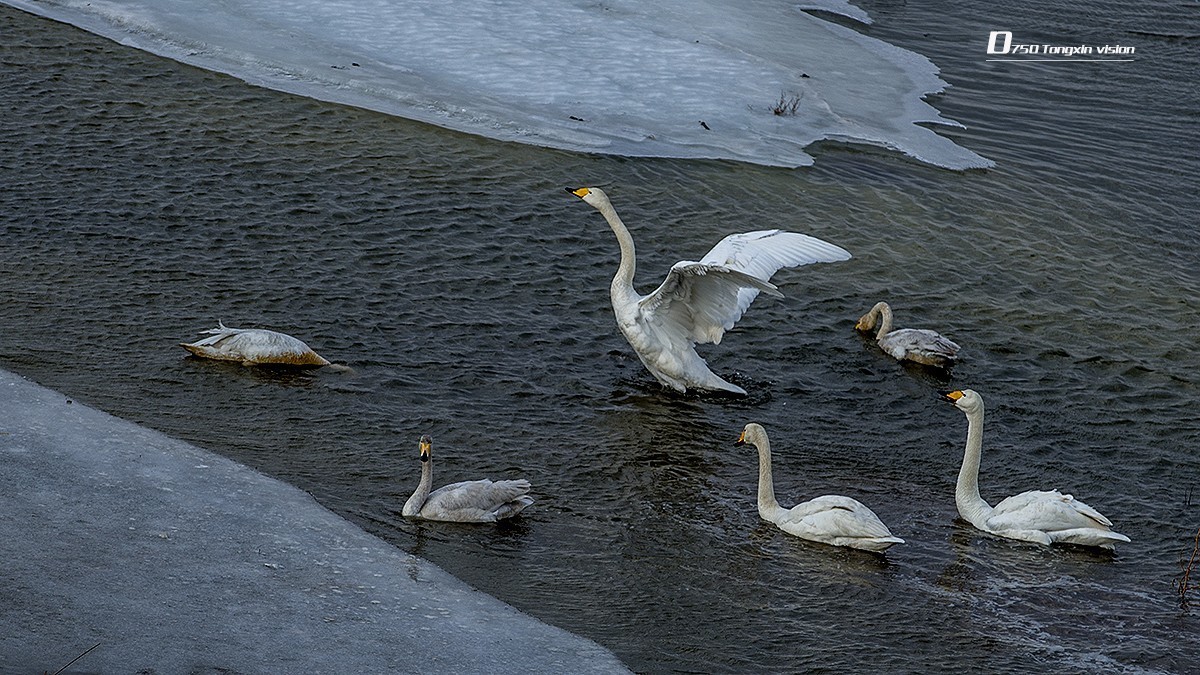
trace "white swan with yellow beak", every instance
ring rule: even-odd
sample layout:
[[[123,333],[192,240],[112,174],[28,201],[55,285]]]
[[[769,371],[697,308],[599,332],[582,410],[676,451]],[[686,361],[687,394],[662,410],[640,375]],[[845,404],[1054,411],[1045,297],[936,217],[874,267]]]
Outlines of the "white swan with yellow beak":
[[[968,420],[968,430],[964,457],[957,482],[955,500],[959,514],[979,530],[1007,538],[1043,544],[1066,543],[1112,550],[1117,542],[1130,542],[1128,537],[1113,531],[1111,521],[1087,504],[1057,490],[1045,491],[1028,491],[1006,498],[993,507],[980,497],[978,478],[981,456],[984,414],[983,398],[973,390],[967,389],[944,394],[946,398],[965,414]]]
[[[620,263],[610,287],[610,298],[618,326],[648,371],[662,384],[682,393],[689,389],[714,390],[745,394],[745,390],[716,375],[694,349],[694,344],[720,343],[723,334],[734,326],[760,292],[782,296],[769,279],[778,269],[820,262],[834,262],[850,259],[849,251],[811,236],[777,230],[763,230],[726,236],[699,261],[682,261],[674,264],[662,284],[650,294],[642,296],[633,287],[636,263],[634,241],[602,189],[588,187],[567,190],[600,211],[617,237],[621,252]]]

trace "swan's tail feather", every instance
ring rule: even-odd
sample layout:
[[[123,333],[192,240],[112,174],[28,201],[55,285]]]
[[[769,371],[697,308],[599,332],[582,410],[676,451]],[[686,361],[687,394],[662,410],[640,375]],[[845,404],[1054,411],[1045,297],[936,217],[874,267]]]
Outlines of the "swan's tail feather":
[[[500,520],[516,516],[526,508],[534,503],[534,499],[528,495],[523,495],[511,501],[498,506],[493,512],[496,520]]]
[[[893,536],[888,536],[884,537],[875,537],[861,538],[850,545],[856,548],[876,552],[882,552],[896,544],[904,544],[906,541],[901,538]]]
[[[1104,529],[1083,527],[1049,533],[1054,542],[1098,547],[1113,550],[1116,543],[1127,543],[1131,541],[1129,537],[1119,533]]]
[[[179,345],[194,355],[203,357],[207,355],[205,348],[199,344],[191,343],[181,343]]]

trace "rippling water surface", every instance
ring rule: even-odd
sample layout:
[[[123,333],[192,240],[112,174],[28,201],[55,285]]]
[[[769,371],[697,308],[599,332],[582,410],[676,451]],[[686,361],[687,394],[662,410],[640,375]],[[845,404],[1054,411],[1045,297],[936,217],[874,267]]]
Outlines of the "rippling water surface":
[[[0,364],[125,418],[164,430],[291,482],[377,535],[546,621],[594,638],[639,671],[990,671],[1189,672],[1200,662],[1195,610],[1181,610],[1171,583],[1200,523],[1196,339],[1200,242],[1195,224],[1200,71],[1194,20],[1151,5],[1090,4],[1085,17],[1071,4],[927,8],[880,2],[871,34],[930,56],[953,86],[937,106],[969,127],[949,134],[999,165],[986,172],[952,173],[877,151],[823,145],[809,170],[778,170],[742,164],[591,156],[492,142],[394,118],[266,91],[125,48],[68,27],[0,7],[5,147],[0,175]],[[615,240],[599,214],[561,190],[580,185],[604,185],[639,243],[640,287],[649,290],[676,259],[697,257],[729,231],[778,226],[806,232],[849,248],[854,260],[778,273],[785,299],[761,298],[722,345],[703,350],[711,365],[752,392],[745,400],[665,394],[642,368],[614,327],[606,289],[618,259]],[[981,491],[991,501],[1030,488],[1062,487],[1104,512],[1133,540],[1113,556],[1066,548],[1045,549],[985,536],[956,520],[953,495],[966,419],[934,394],[945,386],[977,388],[989,403]],[[755,456],[732,443],[748,420],[765,424],[775,444],[777,492],[784,503],[837,492],[864,500],[907,542],[882,557],[802,542],[757,519]],[[418,477],[416,438],[433,435],[439,481],[526,476],[539,503],[520,520],[492,528],[412,523],[399,514]],[[218,321],[289,331],[348,369],[289,374],[191,359],[177,345]],[[934,327],[964,345],[967,358],[949,378],[900,366],[853,332],[853,321],[878,299],[891,300],[900,326]],[[1140,57],[1133,64],[998,64],[984,61],[986,33],[1001,27],[1049,41],[1134,43]]]

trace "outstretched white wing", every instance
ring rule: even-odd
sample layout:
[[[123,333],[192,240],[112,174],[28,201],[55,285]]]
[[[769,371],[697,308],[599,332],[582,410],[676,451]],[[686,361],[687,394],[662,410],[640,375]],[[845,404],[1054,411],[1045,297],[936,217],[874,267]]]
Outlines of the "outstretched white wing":
[[[836,262],[851,259],[851,254],[843,248],[812,236],[775,229],[735,234],[725,237],[705,255],[701,262],[721,265],[744,272],[767,282],[778,269],[822,262]],[[738,305],[743,313],[757,296],[757,289],[747,288],[739,293]]]
[[[688,340],[697,343],[719,343],[724,333],[738,321],[760,291],[781,295],[768,280],[778,269],[820,262],[832,262],[850,259],[850,254],[840,247],[806,235],[770,230],[730,235],[717,244],[701,261],[676,263],[661,286],[639,302],[641,319],[677,341]]]

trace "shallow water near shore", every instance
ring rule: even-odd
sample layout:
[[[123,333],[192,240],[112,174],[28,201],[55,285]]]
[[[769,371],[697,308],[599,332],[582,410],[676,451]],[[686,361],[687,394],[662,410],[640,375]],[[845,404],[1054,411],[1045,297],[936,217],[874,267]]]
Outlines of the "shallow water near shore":
[[[1198,56],[1183,20],[1154,5],[1094,7],[1085,19],[1070,5],[917,7],[864,4],[875,20],[870,34],[929,56],[952,86],[936,106],[968,129],[939,131],[998,164],[988,171],[949,172],[881,151],[821,144],[813,167],[792,171],[735,163],[593,156],[490,141],[396,118],[264,90],[111,43],[75,29],[0,6],[6,145],[0,168],[0,365],[97,407],[206,447],[291,483],[375,534],[545,621],[597,640],[639,672],[950,671],[1189,672],[1200,659],[1195,610],[1181,610],[1172,583],[1200,525],[1196,348],[1200,239],[1195,232]],[[599,214],[562,190],[603,185],[639,243],[639,289],[650,290],[675,260],[698,257],[728,232],[779,226],[824,238],[853,252],[850,262],[784,270],[774,277],[785,298],[760,298],[722,344],[701,349],[712,367],[751,392],[745,399],[666,394],[644,370],[614,327],[606,289],[617,262],[617,244]],[[956,520],[953,493],[967,422],[936,391],[972,387],[988,402],[981,491],[991,501],[1028,489],[1061,488],[1103,512],[1133,541],[1111,555],[1070,548],[1047,549],[989,537]],[[832,492],[860,498],[908,543],[879,556],[799,542],[759,519],[754,507],[756,459],[733,442],[749,420],[764,424],[774,444],[776,491],[784,504]],[[525,476],[533,483],[537,504],[517,521],[489,527],[415,523],[399,515],[418,478],[417,438],[433,435],[437,481]],[[293,333],[346,370],[287,372],[196,360],[176,346],[220,321]],[[898,365],[853,331],[854,320],[879,299],[890,300],[899,326],[935,328],[963,345],[966,359],[950,376]],[[1137,44],[1139,60],[1125,65],[995,64],[981,55],[987,32],[1001,26],[1049,41],[1089,25],[1084,39]]]

